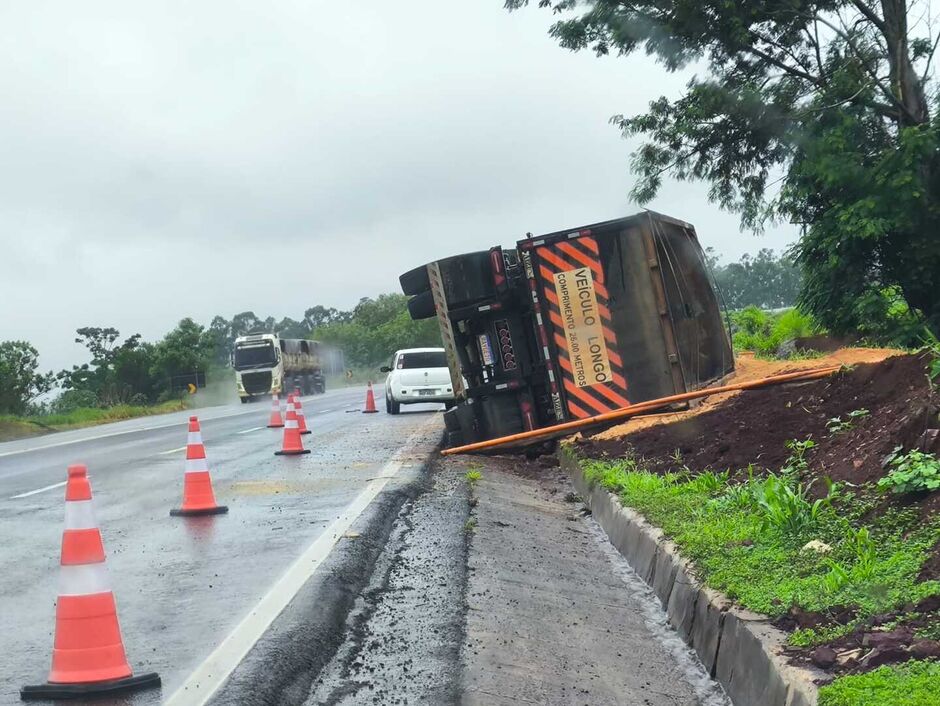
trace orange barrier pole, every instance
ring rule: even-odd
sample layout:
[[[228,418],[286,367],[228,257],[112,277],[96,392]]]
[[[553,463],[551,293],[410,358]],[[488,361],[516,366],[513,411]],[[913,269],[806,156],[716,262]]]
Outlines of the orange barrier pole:
[[[441,455],[449,455],[491,448],[522,440],[532,439],[562,431],[578,429],[601,422],[622,420],[646,412],[655,410],[676,402],[687,401],[725,392],[754,389],[788,382],[817,379],[828,376],[840,369],[842,365],[838,365],[762,378],[758,380],[697,390],[639,403],[598,415],[502,437],[491,439],[443,450]]]

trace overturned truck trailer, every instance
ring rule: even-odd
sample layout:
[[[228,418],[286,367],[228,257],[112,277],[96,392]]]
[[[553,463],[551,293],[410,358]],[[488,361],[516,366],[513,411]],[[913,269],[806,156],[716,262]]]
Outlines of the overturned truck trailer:
[[[445,413],[448,448],[574,420],[587,418],[636,403],[693,390],[734,370],[732,348],[693,226],[661,214],[646,212],[634,216],[520,240],[513,249],[498,247],[442,259],[404,273],[400,279],[413,319],[438,317],[458,404]]]

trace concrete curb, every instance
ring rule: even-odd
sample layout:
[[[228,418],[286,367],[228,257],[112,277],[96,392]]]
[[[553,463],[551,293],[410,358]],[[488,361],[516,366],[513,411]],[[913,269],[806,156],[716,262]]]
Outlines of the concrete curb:
[[[622,506],[619,499],[601,486],[590,486],[574,453],[563,448],[559,453],[562,467],[570,475],[579,494],[618,551],[623,555],[642,579],[650,585],[666,611],[670,624],[695,651],[711,675],[720,683],[736,706],[816,706],[818,689],[812,680],[825,677],[822,671],[788,665],[782,654],[787,635],[772,626],[765,616],[737,608],[725,596],[704,586],[695,578],[692,564],[681,557],[675,544],[665,538],[664,534],[632,509]]]

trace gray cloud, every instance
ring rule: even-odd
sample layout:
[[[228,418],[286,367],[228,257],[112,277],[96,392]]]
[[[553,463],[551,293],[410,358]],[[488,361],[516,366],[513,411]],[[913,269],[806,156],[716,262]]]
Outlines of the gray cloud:
[[[545,35],[552,15],[534,10],[507,15],[499,0],[411,0],[407,2],[315,3],[314,2],[8,3],[0,10],[0,88],[7,100],[0,114],[0,231],[4,256],[0,262],[0,338],[27,338],[39,348],[44,366],[61,367],[82,360],[71,334],[80,325],[110,325],[154,339],[187,314],[203,321],[251,308],[260,315],[297,316],[314,302],[347,308],[363,297],[395,289],[399,272],[436,257],[514,240],[523,235],[612,218],[638,209],[627,201],[630,147],[607,122],[610,114],[640,112],[651,98],[679,93],[687,77],[669,75],[642,56],[628,60],[569,54]],[[670,184],[652,207],[695,223],[703,242],[734,258],[762,246],[781,247],[795,237],[792,228],[758,239],[737,232],[737,218],[707,203],[702,185]]]

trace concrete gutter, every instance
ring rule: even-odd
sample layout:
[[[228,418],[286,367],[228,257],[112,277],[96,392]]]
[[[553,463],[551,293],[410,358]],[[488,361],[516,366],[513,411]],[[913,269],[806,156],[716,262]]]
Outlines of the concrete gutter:
[[[559,453],[562,466],[570,475],[578,492],[615,547],[645,582],[650,585],[666,611],[671,625],[698,655],[707,670],[720,683],[736,706],[816,706],[817,688],[813,680],[826,677],[822,671],[788,665],[782,653],[788,635],[771,625],[765,616],[735,607],[727,597],[702,585],[695,577],[693,565],[681,557],[676,546],[638,513],[622,505],[617,497],[599,485],[591,487],[585,478],[576,455],[564,447]]]

